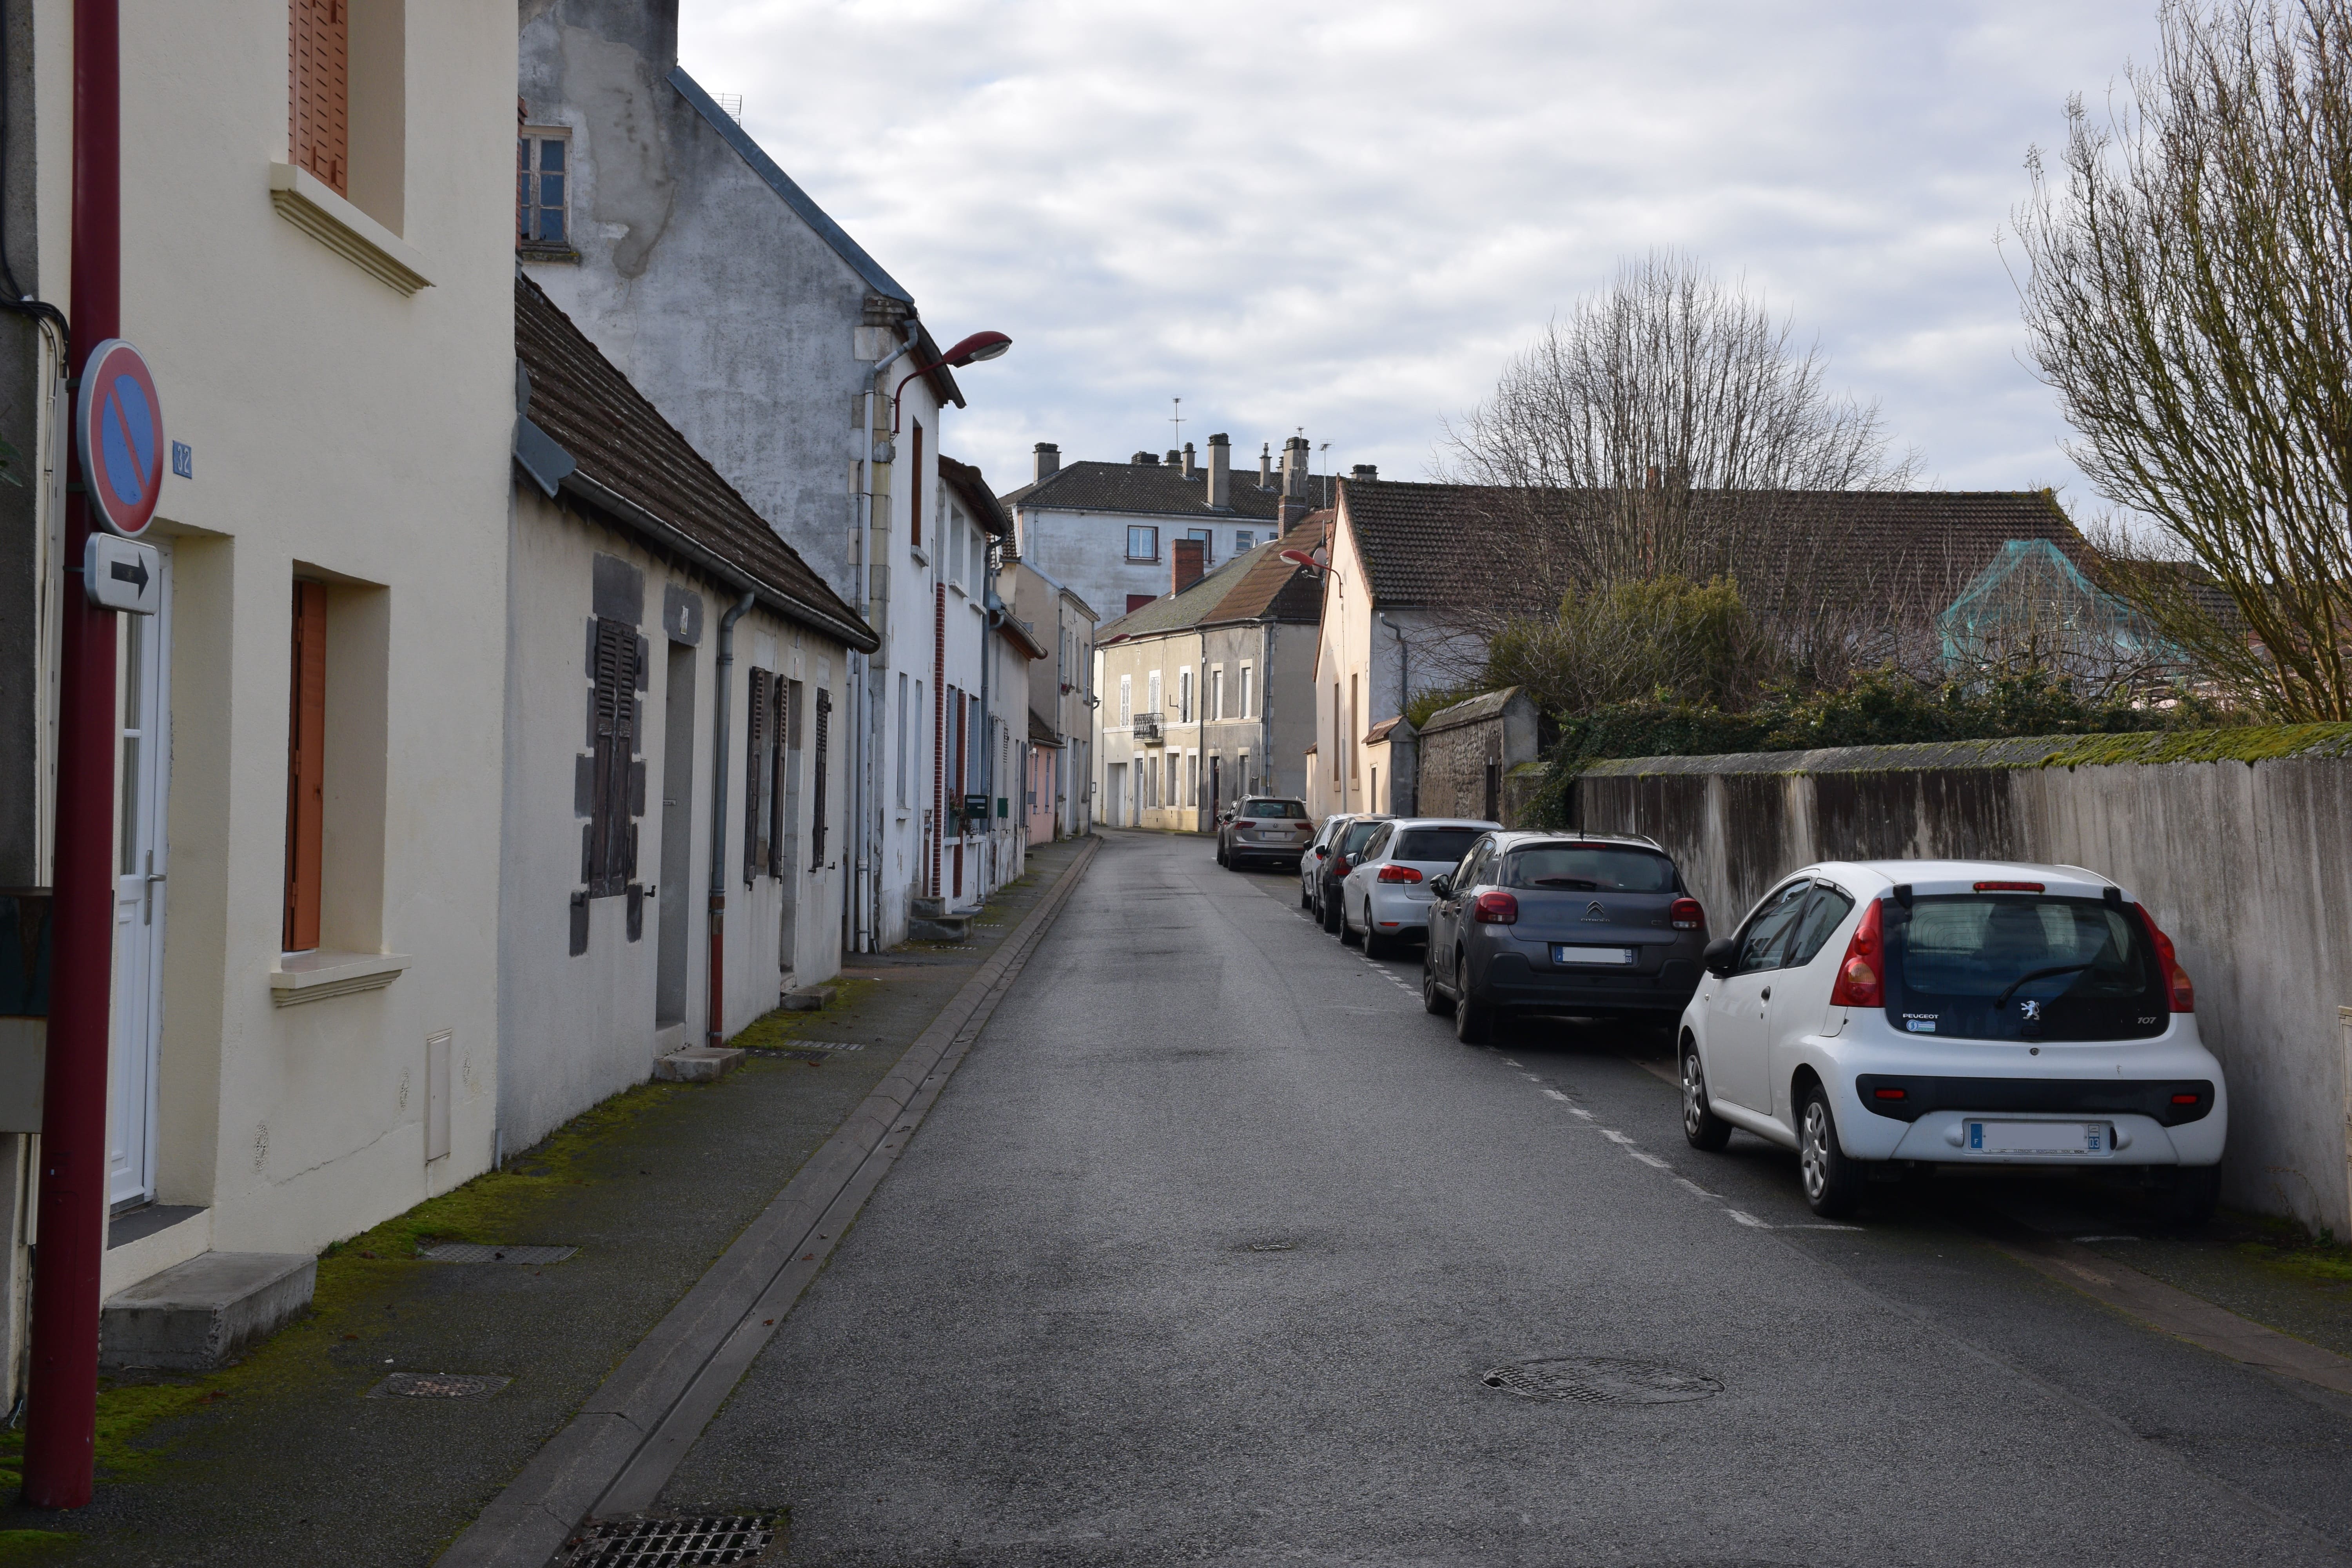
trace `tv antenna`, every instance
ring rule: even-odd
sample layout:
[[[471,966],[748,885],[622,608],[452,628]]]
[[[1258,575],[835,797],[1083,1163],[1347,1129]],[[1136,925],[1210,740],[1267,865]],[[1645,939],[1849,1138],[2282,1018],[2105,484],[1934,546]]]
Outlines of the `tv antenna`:
[[[1174,410],[1171,422],[1175,428],[1175,445],[1181,449],[1181,427],[1183,421],[1181,412],[1181,396],[1171,399]]]

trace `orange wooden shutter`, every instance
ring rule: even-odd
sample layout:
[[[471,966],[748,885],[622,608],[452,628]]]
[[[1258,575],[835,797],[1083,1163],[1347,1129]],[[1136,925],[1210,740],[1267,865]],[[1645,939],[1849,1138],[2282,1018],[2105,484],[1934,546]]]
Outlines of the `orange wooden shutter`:
[[[292,160],[341,195],[348,195],[348,0],[289,0],[289,145]]]
[[[285,897],[282,938],[285,952],[309,951],[320,946],[322,857],[323,763],[326,671],[325,642],[326,593],[323,584],[298,581],[293,585]]]

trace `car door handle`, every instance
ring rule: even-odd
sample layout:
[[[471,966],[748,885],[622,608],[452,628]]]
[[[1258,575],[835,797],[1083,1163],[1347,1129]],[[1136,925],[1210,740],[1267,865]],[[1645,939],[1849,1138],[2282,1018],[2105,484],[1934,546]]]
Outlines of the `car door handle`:
[[[1759,999],[1768,1003],[1772,994],[1770,985],[1766,985],[1761,989]]]

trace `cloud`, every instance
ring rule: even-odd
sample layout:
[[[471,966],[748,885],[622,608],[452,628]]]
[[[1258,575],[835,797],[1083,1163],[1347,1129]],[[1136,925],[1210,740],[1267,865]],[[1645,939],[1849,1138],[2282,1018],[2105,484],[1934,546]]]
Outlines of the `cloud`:
[[[1025,474],[1032,442],[1057,440],[1066,461],[1171,446],[1170,397],[1182,396],[1187,440],[1230,431],[1241,458],[1302,427],[1337,465],[1375,461],[1389,477],[1423,477],[1447,418],[1478,400],[1509,354],[1632,255],[1673,247],[1742,279],[1829,353],[1832,383],[1883,404],[1889,430],[1951,489],[2064,484],[2077,506],[2093,499],[2057,446],[2065,433],[2050,396],[2024,366],[2015,294],[1993,240],[2024,192],[2026,146],[2058,140],[2068,92],[2097,97],[2153,39],[2153,5],[2015,0],[1944,3],[1326,4],[1317,0],[1202,0],[1181,7],[1058,0],[685,0],[680,55],[706,88],[741,94],[749,131],[912,292],[942,342],[985,325],[1013,335],[1014,353],[962,378],[971,407],[950,425],[946,444],[1008,489]]]

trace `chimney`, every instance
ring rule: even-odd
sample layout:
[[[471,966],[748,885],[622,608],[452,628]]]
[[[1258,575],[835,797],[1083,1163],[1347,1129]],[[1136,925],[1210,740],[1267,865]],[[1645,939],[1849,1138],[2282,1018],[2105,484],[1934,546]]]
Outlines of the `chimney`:
[[[1258,488],[1265,490],[1273,488],[1272,470],[1272,460],[1269,443],[1263,443],[1259,466]]]
[[[1179,467],[1182,459],[1182,455],[1178,449],[1171,448],[1166,451],[1165,461],[1167,466],[1172,468]]]
[[[1193,443],[1186,443],[1181,449],[1181,465],[1183,476],[1188,481],[1197,478],[1199,473]]]
[[[1369,464],[1358,464],[1353,466],[1351,476],[1355,482],[1376,482],[1378,479],[1377,466]]]
[[[1058,445],[1051,442],[1039,442],[1034,445],[1034,481],[1042,481],[1057,472],[1059,465]]]
[[[1307,499],[1286,496],[1277,505],[1277,528],[1286,534],[1291,528],[1303,521],[1314,509]]]
[[[1283,461],[1283,493],[1286,496],[1299,496],[1305,494],[1311,458],[1309,444],[1302,435],[1286,439]]]
[[[1137,466],[1158,466],[1158,458],[1151,452],[1139,450],[1132,455],[1131,462]]]
[[[1208,439],[1207,504],[1212,510],[1227,510],[1231,508],[1230,443],[1227,434],[1213,434]]]
[[[1180,594],[1201,579],[1203,574],[1206,542],[1190,538],[1172,541],[1172,554],[1171,594]]]

